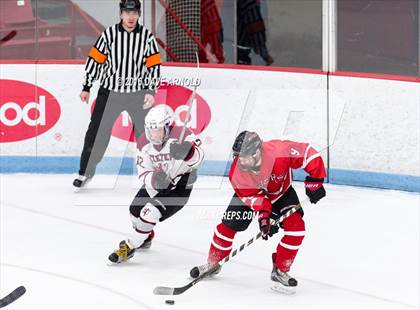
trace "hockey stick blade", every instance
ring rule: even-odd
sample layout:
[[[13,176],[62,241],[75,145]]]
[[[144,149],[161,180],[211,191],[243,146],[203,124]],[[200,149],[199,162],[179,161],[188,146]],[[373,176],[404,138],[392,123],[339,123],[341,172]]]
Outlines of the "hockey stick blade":
[[[153,293],[153,294],[158,295],[174,295],[175,288],[166,287],[162,286],[158,286],[154,288]]]
[[[22,296],[26,291],[25,287],[24,286],[20,286],[17,288],[9,294],[0,300],[0,308],[2,308],[8,305],[16,300]]]
[[[156,295],[179,295],[181,294],[209,275],[213,273],[218,267],[218,265],[215,265],[206,272],[201,275],[184,286],[175,288],[159,286],[154,289],[153,293]]]

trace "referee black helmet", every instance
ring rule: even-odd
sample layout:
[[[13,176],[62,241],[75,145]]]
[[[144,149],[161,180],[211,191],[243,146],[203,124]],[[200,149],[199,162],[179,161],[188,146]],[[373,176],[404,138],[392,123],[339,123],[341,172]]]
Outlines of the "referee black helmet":
[[[123,10],[132,11],[137,11],[140,15],[141,5],[140,0],[121,0],[119,5],[121,13]]]

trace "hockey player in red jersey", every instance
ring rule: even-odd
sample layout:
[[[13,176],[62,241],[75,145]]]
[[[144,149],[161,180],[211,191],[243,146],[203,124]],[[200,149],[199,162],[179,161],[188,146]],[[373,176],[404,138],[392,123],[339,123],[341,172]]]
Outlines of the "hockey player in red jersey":
[[[154,228],[157,223],[166,220],[184,207],[188,200],[197,177],[196,167],[202,162],[204,154],[200,146],[201,142],[192,132],[186,129],[183,141],[179,141],[183,128],[173,126],[173,115],[166,105],[161,104],[152,108],[145,117],[145,131],[138,140],[138,151],[137,158],[138,178],[140,182],[140,189],[134,198],[129,208],[132,224],[136,235],[120,242],[119,247],[109,256],[109,260],[115,264],[132,258],[136,249],[149,248],[154,236]]]
[[[246,230],[252,220],[253,212],[258,213],[259,226],[263,239],[267,239],[279,231],[279,227],[270,224],[285,213],[294,205],[299,204],[299,199],[292,185],[292,169],[302,168],[309,174],[304,181],[306,194],[312,203],[316,203],[326,195],[323,185],[323,181],[326,175],[324,164],[320,154],[307,143],[301,143],[285,140],[274,140],[263,142],[255,132],[243,131],[237,137],[232,148],[234,159],[229,174],[229,179],[235,192],[220,224],[216,227],[208,256],[207,264],[193,268],[189,274],[195,279],[231,253],[234,236],[238,232]],[[297,286],[297,280],[288,274],[305,234],[305,224],[303,218],[303,209],[298,210],[283,221],[280,226],[284,230],[284,234],[272,256],[273,268],[271,276],[275,288],[286,291],[292,291],[292,288]],[[221,268],[217,268],[214,274],[219,273]]]

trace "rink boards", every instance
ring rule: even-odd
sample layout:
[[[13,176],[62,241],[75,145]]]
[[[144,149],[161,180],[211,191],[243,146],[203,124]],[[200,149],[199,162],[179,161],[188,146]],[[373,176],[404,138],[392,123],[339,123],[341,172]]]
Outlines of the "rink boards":
[[[206,68],[178,67],[163,66],[163,77],[171,95],[160,94],[160,104],[166,99],[177,97],[177,92],[185,93],[199,80],[198,94],[201,100],[194,103],[189,126],[199,134],[206,152],[206,159],[201,169],[202,174],[219,175],[225,173],[231,158],[230,149],[232,142],[239,131],[246,129],[255,130],[265,139],[282,138],[309,142],[320,151],[328,165],[330,183],[347,184],[420,191],[419,128],[420,82],[402,81],[345,76],[329,76],[315,70],[280,70],[265,71],[230,68]],[[73,173],[77,171],[78,160],[90,115],[90,108],[78,99],[82,81],[83,64],[2,64],[0,75],[3,90],[0,96],[1,143],[0,148],[2,172]],[[115,124],[114,137],[111,141],[105,160],[99,170],[104,173],[133,173],[134,144],[121,139],[129,128],[129,119],[124,115]],[[172,102],[174,112],[180,124],[186,110],[185,103]],[[91,102],[96,95],[97,87],[92,92]]]

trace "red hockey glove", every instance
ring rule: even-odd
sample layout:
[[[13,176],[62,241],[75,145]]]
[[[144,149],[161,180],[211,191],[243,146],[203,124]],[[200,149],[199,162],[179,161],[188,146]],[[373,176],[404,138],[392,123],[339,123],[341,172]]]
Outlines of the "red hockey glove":
[[[192,156],[192,152],[194,152],[192,143],[187,141],[184,141],[179,143],[175,142],[171,143],[170,148],[170,153],[172,157],[173,158],[177,160],[187,160]]]
[[[304,182],[306,195],[309,197],[310,202],[315,204],[321,199],[326,196],[326,192],[323,186],[323,178],[313,178],[309,176],[307,176]]]
[[[270,215],[271,213],[265,210],[261,210],[259,213],[258,219],[260,230],[262,234],[262,239],[267,240],[269,236],[270,237],[277,233],[279,230],[279,226],[277,225],[271,225],[271,220]]]

